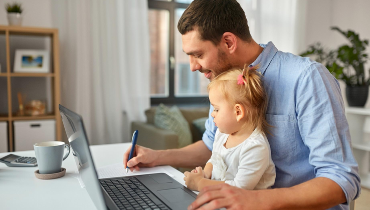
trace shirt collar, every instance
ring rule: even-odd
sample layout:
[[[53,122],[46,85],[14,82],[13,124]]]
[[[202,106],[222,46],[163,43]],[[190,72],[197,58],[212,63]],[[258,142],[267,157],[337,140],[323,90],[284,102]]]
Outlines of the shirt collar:
[[[258,71],[263,75],[270,64],[272,60],[277,52],[278,51],[274,44],[271,41],[266,44],[260,44],[260,46],[264,48],[262,52],[252,64],[250,64],[250,67],[253,66],[260,64]]]

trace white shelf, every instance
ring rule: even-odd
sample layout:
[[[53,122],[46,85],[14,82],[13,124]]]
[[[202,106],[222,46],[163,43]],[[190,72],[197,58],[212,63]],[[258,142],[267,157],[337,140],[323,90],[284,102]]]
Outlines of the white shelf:
[[[352,147],[356,149],[367,151],[370,151],[370,142],[352,142]]]
[[[361,186],[366,188],[369,189],[370,189],[370,173],[368,174],[360,174],[361,182]]]
[[[346,116],[348,121],[352,142],[353,153],[358,163],[361,181],[361,186],[370,189],[370,167],[369,163],[370,159],[370,108],[365,108],[347,107],[345,108]]]
[[[364,108],[347,107],[346,107],[345,110],[346,113],[353,114],[365,115],[369,115],[370,117],[370,109]]]

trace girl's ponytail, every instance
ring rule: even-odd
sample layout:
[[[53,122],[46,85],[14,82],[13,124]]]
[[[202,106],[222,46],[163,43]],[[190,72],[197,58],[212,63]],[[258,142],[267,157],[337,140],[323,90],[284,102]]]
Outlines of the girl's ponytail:
[[[246,95],[247,99],[251,105],[257,107],[261,105],[266,98],[265,92],[264,91],[260,73],[257,70],[259,66],[249,67],[246,64],[242,72],[242,77],[244,82],[243,84],[245,87]]]
[[[252,67],[245,65],[241,74],[238,79],[238,84],[240,83],[240,79],[244,80],[243,81],[244,91],[240,92],[244,92],[245,96],[249,109],[247,112],[250,118],[250,122],[257,128],[265,133],[269,133],[268,128],[270,127],[267,122],[265,118],[266,111],[267,107],[267,98],[266,93],[263,86],[262,75],[257,70],[259,67],[259,65]]]

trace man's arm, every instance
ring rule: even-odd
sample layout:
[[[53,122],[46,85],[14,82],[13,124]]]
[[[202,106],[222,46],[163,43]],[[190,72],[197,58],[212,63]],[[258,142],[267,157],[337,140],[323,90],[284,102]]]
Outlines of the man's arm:
[[[170,165],[175,167],[179,167],[194,168],[200,166],[204,166],[211,156],[211,152],[206,146],[203,141],[197,141],[197,142],[187,146],[180,149],[160,150],[160,154],[157,163],[156,161],[156,165]]]
[[[286,189],[278,189],[274,190],[273,194],[274,198],[273,206],[277,205],[279,208],[277,209],[327,209],[336,205],[346,202],[346,198],[344,193],[341,187],[335,182],[330,179],[322,177],[319,177],[295,186]],[[281,197],[286,198],[286,202],[281,202]],[[280,195],[283,197],[278,196]]]
[[[214,123],[211,114],[214,106],[210,105],[209,118],[206,122],[205,126],[206,130],[203,135],[202,140],[187,146],[180,149],[162,150],[158,150],[158,151],[136,145],[134,156],[129,162],[128,159],[131,147],[124,153],[123,160],[124,168],[127,163],[131,170],[139,170],[139,167],[152,167],[158,165],[170,165],[175,167],[194,168],[200,166],[204,166],[208,160],[211,156],[211,152],[213,143],[214,136],[216,132],[217,128]]]
[[[131,147],[124,153],[123,162],[125,168],[127,163],[131,170],[139,170],[140,167],[153,167],[159,165],[170,165],[176,167],[183,167],[194,168],[198,166],[203,166],[211,156],[211,152],[201,140],[197,142],[180,149],[162,150],[154,150],[137,145],[135,149],[135,153],[133,158],[127,162]]]
[[[343,191],[340,186],[330,179],[319,177],[295,186],[287,188],[260,190],[245,190],[225,184],[205,187],[200,193],[195,201],[190,205],[191,209],[197,209],[202,210],[215,209],[225,207],[227,208],[260,209],[327,209],[341,203],[347,202]]]
[[[360,180],[358,170],[358,165],[352,153],[350,142],[351,140],[349,129],[345,114],[343,101],[341,97],[341,92],[339,84],[326,68],[322,64],[312,63],[299,77],[296,92],[296,116],[299,129],[299,133],[304,143],[309,149],[309,154],[308,161],[314,168],[315,178],[321,177],[329,179],[341,187],[348,203],[357,198],[360,191]],[[332,196],[328,190],[328,197]]]

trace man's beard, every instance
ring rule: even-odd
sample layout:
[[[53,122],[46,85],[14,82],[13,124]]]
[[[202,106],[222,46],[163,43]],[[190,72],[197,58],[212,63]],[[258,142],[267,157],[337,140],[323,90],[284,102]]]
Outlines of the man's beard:
[[[213,76],[213,78],[211,76],[211,80],[215,78],[216,77],[220,74],[224,72],[233,68],[233,66],[230,62],[226,55],[227,54],[220,49],[218,49],[218,55],[216,67],[212,70]]]

